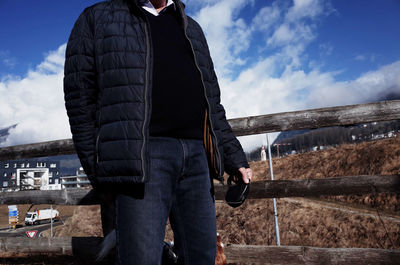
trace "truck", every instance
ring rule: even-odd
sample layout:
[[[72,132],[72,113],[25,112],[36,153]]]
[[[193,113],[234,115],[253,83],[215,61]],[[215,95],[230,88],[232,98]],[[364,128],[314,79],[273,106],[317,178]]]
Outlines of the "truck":
[[[54,219],[54,221],[58,221],[59,217],[59,213],[58,210],[52,209],[41,209],[43,210],[38,210],[31,212],[27,212],[25,218],[25,224],[28,225],[35,225],[43,223],[46,223],[51,221],[51,219]]]

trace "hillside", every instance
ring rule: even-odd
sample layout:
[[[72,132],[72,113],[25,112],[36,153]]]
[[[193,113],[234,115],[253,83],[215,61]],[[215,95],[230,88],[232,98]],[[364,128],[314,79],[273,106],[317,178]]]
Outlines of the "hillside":
[[[290,179],[323,178],[343,176],[368,175],[393,175],[400,174],[400,138],[392,138],[377,141],[365,142],[357,144],[348,144],[333,148],[301,154],[293,155],[273,160],[274,175],[275,179]],[[366,196],[339,196],[325,197],[327,198],[350,203],[354,203],[384,210],[394,211],[396,212],[400,210],[400,196],[395,194],[373,194]],[[259,161],[251,164],[255,174],[254,180],[270,179],[269,167],[268,163]]]
[[[19,124],[15,124],[4,128],[0,128],[0,143],[5,142],[10,133],[9,131],[12,129],[13,129]]]
[[[281,241],[282,245],[302,245],[324,247],[366,247],[396,249],[400,249],[400,229],[399,196],[394,194],[378,194],[380,195],[335,197],[307,199],[299,198],[290,198],[278,199],[278,213]],[[273,161],[275,179],[315,178],[333,177],[346,175],[395,174],[400,174],[400,139],[388,139],[357,144],[343,145],[335,148],[279,158]],[[264,200],[248,200],[241,207],[234,209],[219,201],[216,205],[217,209],[217,226],[224,243],[257,244],[275,245],[275,236],[272,206],[272,199]],[[57,227],[56,236],[80,236],[84,235],[101,236],[101,232],[99,220],[99,208],[95,206],[79,206],[76,210],[73,218],[68,219],[66,227]],[[267,163],[259,161],[250,163],[255,173],[254,180],[269,179],[269,171]],[[172,232],[168,226],[166,239],[172,240]],[[79,223],[75,220],[84,220]]]

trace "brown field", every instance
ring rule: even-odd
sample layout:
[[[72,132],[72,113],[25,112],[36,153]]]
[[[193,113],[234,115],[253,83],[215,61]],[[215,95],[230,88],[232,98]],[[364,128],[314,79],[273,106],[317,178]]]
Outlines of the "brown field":
[[[314,198],[290,198],[278,199],[278,215],[281,241],[281,245],[298,245],[324,247],[350,247],[400,249],[400,210],[399,195],[393,194],[371,194],[364,196],[337,196]],[[273,161],[275,179],[318,178],[359,175],[389,175],[400,174],[400,138],[395,138],[357,144],[349,144],[330,149],[295,155],[280,158]],[[220,201],[216,203],[217,213],[217,228],[222,237],[222,243],[275,245],[275,235],[272,202],[269,198],[261,200],[247,200],[241,207],[234,209]],[[55,236],[102,236],[99,210],[99,206],[80,206],[75,208],[73,216],[67,220],[65,225],[55,228]],[[254,173],[254,180],[269,179],[269,169],[267,163],[259,161],[250,163]],[[166,240],[172,240],[172,232],[168,225],[166,236]],[[3,206],[1,207],[0,226],[4,225]],[[60,212],[64,211],[64,207],[58,205]]]

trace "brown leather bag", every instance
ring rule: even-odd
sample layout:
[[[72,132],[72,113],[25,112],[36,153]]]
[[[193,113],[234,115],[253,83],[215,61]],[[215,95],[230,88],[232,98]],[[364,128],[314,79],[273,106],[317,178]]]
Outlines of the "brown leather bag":
[[[208,113],[207,109],[205,110],[204,127],[203,140],[206,153],[209,165],[210,174],[215,175],[213,176],[218,176],[218,170],[217,163],[214,151],[214,144],[213,142],[211,129],[208,117]]]

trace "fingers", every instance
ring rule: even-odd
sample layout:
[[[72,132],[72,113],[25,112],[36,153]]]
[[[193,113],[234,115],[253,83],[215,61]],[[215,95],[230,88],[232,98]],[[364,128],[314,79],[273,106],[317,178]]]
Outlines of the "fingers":
[[[253,175],[252,169],[250,168],[246,168],[247,175],[249,180],[251,180],[251,179]]]
[[[251,169],[250,168],[246,168],[242,167],[243,168],[239,168],[239,172],[241,173],[243,180],[246,184],[250,182],[251,179],[253,174]]]

